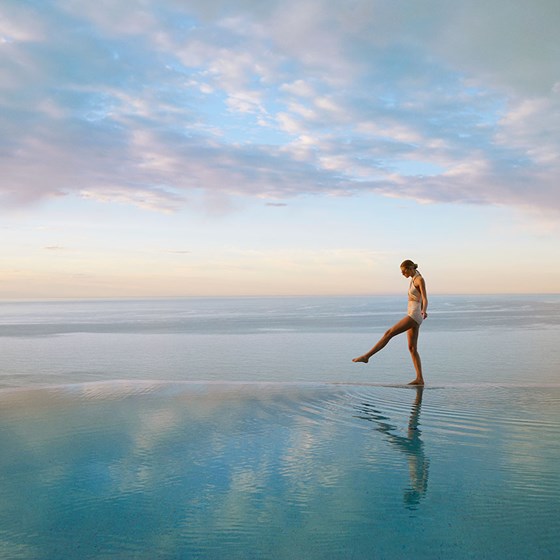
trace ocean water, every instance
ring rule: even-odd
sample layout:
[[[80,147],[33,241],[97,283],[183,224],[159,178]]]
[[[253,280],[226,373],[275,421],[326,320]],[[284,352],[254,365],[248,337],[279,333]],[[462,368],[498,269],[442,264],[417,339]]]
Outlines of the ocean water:
[[[3,302],[0,307],[0,559],[119,558],[268,558],[367,559],[432,558],[552,559],[560,556],[560,346],[560,295],[528,296],[431,296],[429,319],[422,325],[419,343],[427,385],[422,389],[405,386],[414,376],[404,335],[395,339],[366,365],[351,363],[351,358],[366,351],[403,313],[407,303],[400,297],[276,298],[232,298],[132,301]]]
[[[369,349],[385,331],[405,314],[406,301],[401,297],[199,298],[175,300],[0,302],[0,387],[123,379],[235,381],[343,382],[405,383],[414,377],[405,336],[397,337],[367,365],[351,363],[351,359]],[[429,383],[556,383],[560,369],[560,354],[556,346],[560,329],[560,295],[503,296],[431,296],[429,318],[421,327],[419,346],[427,379]]]

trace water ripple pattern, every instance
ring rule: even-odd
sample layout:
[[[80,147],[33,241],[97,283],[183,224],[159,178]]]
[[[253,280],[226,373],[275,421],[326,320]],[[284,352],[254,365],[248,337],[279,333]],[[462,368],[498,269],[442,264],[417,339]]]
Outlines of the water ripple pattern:
[[[120,381],[0,391],[0,558],[28,559],[91,558],[295,558],[546,559],[560,556],[560,522],[558,514],[560,494],[560,386],[441,385],[420,389],[404,386],[358,385],[315,383],[194,383]]]

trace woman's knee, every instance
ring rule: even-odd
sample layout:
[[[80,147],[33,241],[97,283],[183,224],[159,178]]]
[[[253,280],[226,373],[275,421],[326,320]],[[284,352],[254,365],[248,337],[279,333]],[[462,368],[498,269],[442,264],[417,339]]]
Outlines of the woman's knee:
[[[394,331],[393,327],[391,327],[385,332],[382,338],[385,340],[389,340],[396,335],[395,331]]]
[[[409,351],[412,355],[416,355],[418,353],[417,349],[417,345],[412,343],[409,343],[408,347]]]

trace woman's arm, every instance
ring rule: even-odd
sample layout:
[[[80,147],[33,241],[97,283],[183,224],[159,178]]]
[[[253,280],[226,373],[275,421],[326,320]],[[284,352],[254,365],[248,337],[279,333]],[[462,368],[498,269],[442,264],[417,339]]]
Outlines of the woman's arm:
[[[427,318],[428,299],[426,287],[425,282],[423,277],[420,277],[419,281],[419,285],[418,288],[421,294],[422,302],[422,315],[424,319]]]

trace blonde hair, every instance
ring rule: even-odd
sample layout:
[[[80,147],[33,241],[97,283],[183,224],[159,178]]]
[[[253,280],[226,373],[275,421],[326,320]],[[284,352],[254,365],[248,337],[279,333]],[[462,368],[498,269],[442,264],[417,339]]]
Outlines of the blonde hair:
[[[419,265],[415,264],[412,260],[406,260],[402,262],[400,266],[402,268],[412,269],[417,270],[418,266]]]

